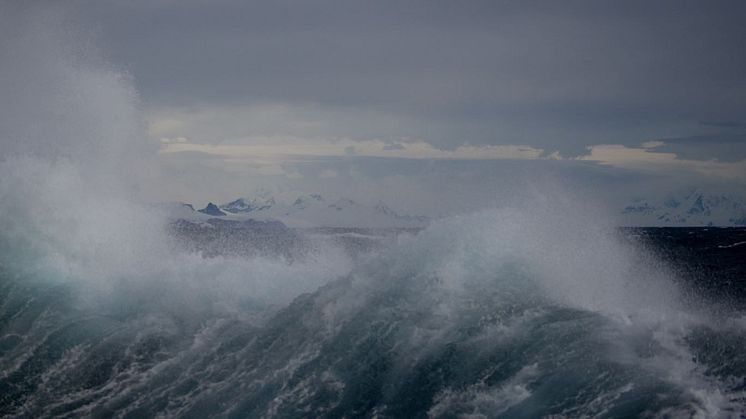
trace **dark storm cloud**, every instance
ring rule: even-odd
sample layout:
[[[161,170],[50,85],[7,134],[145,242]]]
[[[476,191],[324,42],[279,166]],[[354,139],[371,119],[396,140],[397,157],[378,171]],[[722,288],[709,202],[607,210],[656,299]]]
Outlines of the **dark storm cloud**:
[[[722,128],[746,128],[746,123],[739,122],[733,121],[702,121],[701,124],[707,126]]]
[[[746,132],[740,133],[725,133],[677,138],[673,138],[663,139],[664,145],[656,147],[656,151],[675,153],[679,158],[693,160],[706,160],[713,159],[724,162],[737,162],[746,160]]]
[[[399,137],[422,138],[440,147],[452,148],[462,144],[525,144],[570,155],[581,153],[586,145],[602,143],[636,144],[653,138],[704,135],[717,128],[699,121],[746,121],[746,3],[739,1],[562,1],[480,1],[458,2],[434,1],[284,1],[262,2],[226,1],[142,1],[126,2],[79,2],[77,10],[85,23],[97,27],[103,49],[109,51],[112,61],[131,71],[146,104],[155,107],[176,107],[278,103],[353,109],[397,115],[407,121],[394,129]],[[355,137],[376,136],[375,129],[361,133],[341,122],[330,135]]]

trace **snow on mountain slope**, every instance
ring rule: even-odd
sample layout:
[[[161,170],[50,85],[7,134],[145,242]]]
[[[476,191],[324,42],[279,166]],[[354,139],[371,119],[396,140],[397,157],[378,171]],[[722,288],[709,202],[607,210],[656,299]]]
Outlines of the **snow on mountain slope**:
[[[746,201],[732,195],[707,193],[696,190],[664,198],[650,199],[637,199],[625,207],[622,211],[623,220],[625,225],[645,226],[746,226]]]
[[[220,206],[221,209],[226,212],[235,214],[266,210],[277,204],[273,197],[263,193],[262,195],[250,198],[240,198]]]
[[[343,198],[330,202],[320,195],[314,194],[300,196],[291,202],[283,202],[265,194],[266,195],[249,198],[240,198],[219,206],[223,211],[234,217],[248,217],[259,220],[268,219],[273,219],[281,221],[290,227],[362,227],[373,228],[396,227],[421,227],[427,224],[427,217],[399,215],[382,203],[372,207],[360,204],[352,200]]]

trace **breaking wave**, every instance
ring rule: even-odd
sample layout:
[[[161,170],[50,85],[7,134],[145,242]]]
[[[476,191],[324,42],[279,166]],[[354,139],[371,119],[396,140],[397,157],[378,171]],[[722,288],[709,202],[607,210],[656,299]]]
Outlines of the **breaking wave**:
[[[0,164],[0,415],[33,417],[166,417],[480,417],[603,416],[734,417],[745,413],[746,319],[739,311],[707,308],[665,265],[640,246],[623,239],[602,212],[578,206],[569,193],[541,192],[498,209],[438,221],[415,236],[402,236],[388,248],[354,260],[335,247],[323,246],[294,261],[280,256],[203,256],[177,246],[164,214],[137,198],[146,177],[158,175],[145,157],[154,152],[141,129],[137,98],[127,78],[63,43],[68,32],[47,15],[12,15],[17,31],[3,41],[2,160]],[[15,88],[33,83],[32,90]]]

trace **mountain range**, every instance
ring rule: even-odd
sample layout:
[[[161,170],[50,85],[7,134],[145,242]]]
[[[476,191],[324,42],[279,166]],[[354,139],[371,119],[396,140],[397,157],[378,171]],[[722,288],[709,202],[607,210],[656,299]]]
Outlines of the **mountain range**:
[[[426,226],[430,220],[424,216],[400,215],[382,202],[372,206],[359,203],[347,198],[329,200],[318,194],[301,195],[289,200],[278,199],[265,191],[250,197],[243,197],[218,205],[211,202],[204,208],[195,211],[190,204],[173,203],[168,212],[175,218],[205,221],[216,217],[239,221],[251,219],[261,221],[279,221],[289,227],[404,228],[418,228]],[[719,194],[697,190],[691,190],[667,196],[634,199],[621,209],[621,225],[632,226],[689,226],[746,226],[746,200],[730,194]]]
[[[746,201],[733,195],[709,193],[697,190],[692,190],[676,195],[650,199],[639,198],[628,204],[621,212],[626,225],[643,226],[746,226]]]
[[[350,227],[373,228],[397,228],[424,227],[429,221],[427,217],[421,216],[400,215],[382,202],[372,206],[362,204],[346,198],[329,200],[318,194],[301,195],[294,200],[284,202],[264,192],[255,196],[239,198],[223,204],[217,205],[211,202],[204,208],[197,211],[202,214],[213,217],[223,217],[230,219],[278,220],[290,227]]]

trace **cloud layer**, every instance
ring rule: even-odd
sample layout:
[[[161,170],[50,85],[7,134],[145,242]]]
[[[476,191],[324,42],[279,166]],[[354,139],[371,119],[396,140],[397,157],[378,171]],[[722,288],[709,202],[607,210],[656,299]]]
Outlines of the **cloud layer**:
[[[114,62],[123,63],[133,74],[147,104],[161,110],[189,106],[205,112],[227,107],[268,107],[274,104],[313,114],[314,129],[328,136],[368,139],[387,136],[423,139],[440,148],[454,148],[463,144],[523,144],[568,155],[583,153],[586,146],[602,143],[635,144],[654,139],[712,134],[724,128],[701,121],[729,121],[746,124],[746,57],[743,53],[745,4],[737,1],[648,1],[493,2],[386,1],[362,3],[324,0],[307,2],[249,2],[222,0],[214,2],[184,1],[80,2],[79,15],[98,30]]]
[[[417,191],[425,183],[471,189],[455,180],[467,178],[484,188],[496,178],[538,172],[563,173],[591,184],[606,182],[600,191],[622,183],[651,185],[665,178],[669,182],[719,182],[741,190],[746,184],[746,58],[743,49],[745,4],[739,1],[571,1],[471,2],[411,1],[346,2],[334,0],[254,2],[231,0],[204,1],[136,0],[128,2],[78,1],[52,6],[5,3],[2,7],[9,17],[0,34],[9,40],[56,16],[79,32],[70,50],[99,49],[111,66],[130,74],[139,94],[138,101],[147,118],[148,132],[163,168],[163,182],[153,194],[178,199],[208,199],[212,193],[227,197],[267,182],[294,188],[357,187],[378,180],[387,185],[395,179]],[[25,57],[24,48],[2,50],[15,73],[14,56]],[[427,177],[428,167],[438,167],[438,176]],[[29,68],[29,74],[53,69]],[[40,9],[45,19],[33,19]]]

